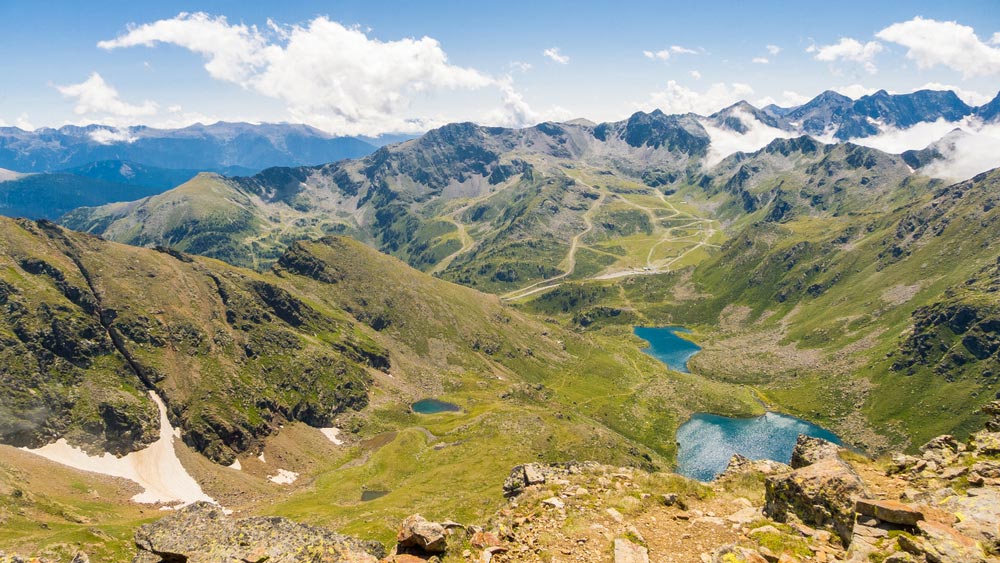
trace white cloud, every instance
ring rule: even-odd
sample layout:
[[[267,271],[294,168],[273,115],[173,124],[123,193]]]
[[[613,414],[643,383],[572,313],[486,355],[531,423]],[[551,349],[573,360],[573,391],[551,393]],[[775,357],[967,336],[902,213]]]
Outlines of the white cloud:
[[[958,136],[950,142],[941,143],[938,148],[945,158],[923,168],[921,172],[933,176],[953,180],[962,180],[970,178],[985,171],[1000,167],[1000,153],[995,148],[1000,145],[1000,124],[991,124],[980,127],[967,135]]]
[[[957,86],[944,84],[935,82],[930,82],[914,89],[914,91],[927,89],[930,90],[951,90],[960,98],[969,105],[978,106],[983,105],[991,101],[993,97],[976,91],[962,88]]]
[[[31,131],[35,130],[35,127],[31,121],[27,113],[22,113],[15,119],[14,125],[19,128],[26,131]]]
[[[696,50],[677,45],[673,45],[667,48],[655,51],[644,50],[643,55],[647,58],[654,60],[666,61],[670,59],[672,55],[691,54],[699,54]]]
[[[713,166],[728,156],[736,152],[750,152],[758,150],[777,138],[789,138],[798,134],[771,127],[757,120],[753,115],[736,109],[731,114],[741,121],[747,129],[745,133],[739,133],[730,129],[717,127],[708,120],[702,120],[702,124],[708,133],[711,139],[708,153],[706,157],[705,165],[709,167]]]
[[[780,107],[792,107],[804,104],[810,100],[810,97],[798,93],[794,91],[787,90],[782,92],[782,98],[779,100],[769,96],[759,99],[756,103],[756,107],[763,107],[772,104],[778,105]]]
[[[157,111],[157,103],[147,100],[139,105],[127,103],[121,99],[117,90],[105,82],[101,75],[94,71],[85,82],[64,86],[55,86],[64,97],[75,99],[74,113],[78,115],[99,116],[108,116],[114,120],[123,122],[132,121],[137,118],[155,115]]]
[[[1000,47],[993,47],[979,39],[973,28],[953,21],[940,21],[916,17],[912,20],[894,24],[880,31],[876,35],[879,39],[899,44],[907,48],[906,58],[916,61],[919,68],[924,69],[942,65],[961,72],[964,78],[1000,74]],[[996,44],[997,34],[989,42]]]
[[[174,18],[131,27],[117,39],[99,42],[99,48],[110,49],[168,43],[183,47],[204,56],[206,69],[213,78],[234,83],[263,95],[283,101],[291,118],[338,134],[370,134],[417,131],[424,127],[425,119],[408,119],[402,115],[415,94],[444,90],[469,90],[498,85],[498,81],[473,69],[451,65],[439,42],[429,37],[382,41],[371,38],[358,27],[346,27],[325,17],[317,17],[306,24],[285,26],[269,21],[268,29],[263,31],[253,26],[231,24],[222,16],[217,17],[202,13],[182,13]]]
[[[534,111],[524,99],[522,94],[515,89],[511,77],[508,76],[498,82],[499,87],[502,93],[502,107],[488,113],[482,121],[488,125],[518,128],[534,125],[543,121],[564,121],[573,117],[572,112],[564,108],[556,106],[541,112]]]
[[[834,91],[855,100],[866,95],[874,94],[879,89],[866,87],[860,84],[852,84],[843,86],[831,88]]]
[[[705,92],[699,92],[688,88],[671,79],[664,90],[652,93],[644,104],[639,106],[648,110],[659,109],[667,114],[692,112],[704,115],[713,113],[738,101],[745,99],[753,93],[753,89],[748,85],[740,83],[718,83],[711,85]]]
[[[852,38],[841,38],[838,43],[824,46],[817,46],[813,45],[807,48],[807,52],[814,53],[814,59],[826,62],[848,61],[862,64],[868,74],[874,74],[878,71],[873,61],[875,56],[883,50],[883,46],[879,42],[872,41],[863,44]]]
[[[522,72],[526,72],[532,69],[533,65],[529,63],[520,61],[513,61],[508,65],[513,69],[518,70]]]
[[[110,144],[120,142],[130,143],[136,140],[135,136],[131,134],[127,127],[119,129],[97,129],[88,133],[91,139],[100,144]]]
[[[556,63],[564,65],[569,63],[570,59],[569,57],[560,53],[560,49],[557,47],[552,47],[544,50],[543,55],[547,57]]]
[[[879,134],[869,137],[850,139],[853,143],[871,147],[892,154],[898,154],[908,150],[917,149],[922,149],[946,135],[961,124],[947,121],[942,118],[932,122],[922,122],[908,128],[900,129],[894,127],[882,126]],[[961,122],[968,127],[968,121]]]
[[[752,62],[756,64],[769,64],[769,59],[764,57],[756,57],[752,59]]]
[[[989,41],[990,44],[995,45],[1000,45],[1000,32],[995,32]]]
[[[777,55],[781,52],[782,48],[776,45],[768,45],[767,44],[766,49],[770,55],[775,56]]]
[[[870,137],[851,139],[853,143],[871,147],[894,154],[898,154],[910,150],[919,150],[934,144],[944,158],[922,168],[921,173],[950,180],[964,180],[977,174],[1000,166],[1000,153],[995,148],[1000,145],[1000,124],[984,124],[974,117],[968,117],[959,122],[951,122],[941,119],[934,122],[924,122],[905,129],[883,127],[881,133]],[[963,132],[958,135],[951,135],[956,128]]]
[[[691,70],[689,73],[691,77],[697,80],[699,80],[702,78],[702,74],[697,70]]]

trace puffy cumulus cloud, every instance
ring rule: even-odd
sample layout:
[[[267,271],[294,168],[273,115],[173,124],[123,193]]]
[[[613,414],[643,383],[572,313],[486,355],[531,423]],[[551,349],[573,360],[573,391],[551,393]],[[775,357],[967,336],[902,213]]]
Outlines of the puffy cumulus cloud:
[[[401,115],[415,95],[440,90],[469,90],[498,85],[497,80],[476,70],[451,64],[438,41],[428,37],[383,41],[370,37],[358,27],[348,27],[324,17],[318,17],[303,25],[281,25],[269,20],[268,29],[229,23],[225,17],[199,13],[181,13],[177,17],[141,25],[132,25],[119,37],[98,43],[99,47],[106,49],[173,44],[201,55],[210,76],[284,102],[291,118],[340,134],[375,134],[387,132],[414,132],[426,128],[426,119],[408,119]]]
[[[874,57],[884,49],[880,43],[873,41],[864,43],[852,38],[841,38],[838,43],[822,46],[811,45],[806,51],[813,54],[815,60],[827,62],[849,61],[862,64],[868,74],[874,74],[878,71],[874,63]]]
[[[789,138],[798,134],[768,126],[756,119],[753,115],[737,109],[731,114],[741,121],[746,129],[746,133],[739,133],[730,129],[717,127],[707,120],[702,120],[702,124],[710,136],[710,143],[709,150],[704,164],[709,167],[719,163],[726,157],[736,152],[750,152],[758,150],[777,138]]]
[[[775,56],[779,54],[782,50],[779,46],[771,44],[766,46],[766,49],[771,56]]]
[[[561,121],[572,118],[572,113],[568,110],[559,106],[555,106],[540,112],[533,110],[525,100],[520,92],[516,90],[510,77],[505,77],[498,82],[502,95],[502,102],[501,107],[489,112],[482,121],[488,125],[519,128],[534,125],[543,121]]]
[[[564,65],[569,63],[570,59],[568,56],[561,54],[559,47],[552,47],[544,50],[543,55],[556,63]]]
[[[695,54],[699,54],[696,50],[677,45],[673,45],[667,48],[655,51],[645,50],[644,49],[643,54],[647,59],[665,61],[670,59],[672,55]]]
[[[876,33],[876,37],[885,41],[899,44],[907,48],[906,57],[915,61],[920,68],[930,68],[940,65],[945,66],[962,73],[964,78],[1000,74],[1000,47],[990,46],[996,43],[997,35],[993,36],[989,43],[980,40],[972,27],[966,26],[953,21],[940,21],[918,17],[911,20],[894,24]]]
[[[944,157],[919,170],[924,174],[949,180],[964,180],[977,174],[1000,166],[1000,153],[995,148],[1000,145],[1000,124],[995,123],[985,124],[975,117],[968,117],[958,122],[950,122],[943,119],[922,123],[903,129],[884,126],[878,136],[850,139],[853,143],[878,149],[888,153],[897,154],[910,150],[918,150],[931,146],[935,147]]]
[[[214,17],[208,14],[200,13],[180,13],[177,17],[140,25],[130,25],[125,33],[117,38],[98,42],[98,47],[106,50],[139,46],[151,47],[159,43],[168,43],[180,46],[202,55],[207,61],[205,67],[213,78],[241,83],[253,77],[260,68],[267,66],[268,51],[271,47],[266,38],[255,26],[231,25],[224,16]]]
[[[693,78],[697,80],[699,80],[702,78],[702,74],[697,70],[690,70],[689,75]]]
[[[935,82],[931,82],[914,89],[914,91],[921,90],[951,90],[965,102],[970,105],[977,106],[984,105],[992,100],[992,96],[983,94],[979,92],[952,85],[944,84]]]
[[[113,121],[124,122],[134,122],[136,118],[146,117],[157,114],[158,105],[154,102],[147,100],[140,104],[131,104],[122,100],[117,90],[106,82],[100,74],[93,72],[85,82],[64,86],[56,86],[57,90],[66,98],[75,99],[74,113],[83,116],[95,116],[110,117]]]
[[[769,64],[770,62],[769,58],[763,57],[754,57],[751,61],[755,64]]]
[[[734,103],[744,99],[753,94],[753,90],[749,85],[740,83],[716,83],[712,85],[705,91],[697,91],[686,87],[671,79],[663,90],[652,93],[647,101],[638,106],[646,110],[659,109],[667,114],[692,112],[698,114],[707,115],[715,112]]]

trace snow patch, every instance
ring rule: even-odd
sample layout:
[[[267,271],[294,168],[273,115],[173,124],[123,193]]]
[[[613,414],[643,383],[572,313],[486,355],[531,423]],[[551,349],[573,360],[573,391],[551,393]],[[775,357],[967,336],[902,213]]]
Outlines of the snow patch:
[[[262,451],[258,457],[259,461],[262,463],[266,463],[265,455],[263,451]]]
[[[0,182],[4,182],[16,180],[23,177],[29,175],[6,169],[0,168]]]
[[[242,470],[242,467],[240,462],[239,459],[235,459],[234,461],[229,467],[238,471]]]
[[[319,428],[320,432],[325,436],[333,443],[339,446],[344,444],[343,440],[339,439],[340,429],[333,427],[329,428]]]
[[[299,476],[298,473],[283,469],[279,469],[277,474],[267,477],[269,481],[278,484],[291,484],[295,482]]]
[[[175,434],[167,415],[166,407],[156,393],[150,392],[150,397],[158,407],[160,415],[160,439],[142,450],[130,453],[120,458],[108,453],[98,456],[91,456],[79,448],[69,445],[64,438],[37,449],[22,449],[53,461],[77,469],[132,480],[145,490],[131,499],[139,503],[157,503],[172,504],[174,509],[199,501],[204,501],[219,504],[203,492],[199,484],[187,471],[178,458],[174,449]]]

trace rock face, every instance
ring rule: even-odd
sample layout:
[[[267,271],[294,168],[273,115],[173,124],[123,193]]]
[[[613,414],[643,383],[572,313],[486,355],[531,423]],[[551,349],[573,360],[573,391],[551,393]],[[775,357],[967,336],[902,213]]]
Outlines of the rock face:
[[[800,434],[793,450],[790,464],[792,468],[796,469],[810,465],[824,459],[838,457],[839,446],[831,442],[822,439]]]
[[[200,502],[188,506],[158,521],[141,526],[135,534],[135,543],[139,551],[132,563],[186,562],[191,563],[216,563],[220,561],[266,561],[270,563],[336,563],[341,562],[374,563],[386,554],[383,546],[376,542],[359,540],[321,528],[299,524],[284,518],[272,517],[255,517],[243,519],[233,519],[227,516],[219,506]]]
[[[765,483],[766,500],[764,510],[765,515],[780,522],[787,521],[792,514],[810,525],[827,528],[835,532],[847,546],[850,542],[854,523],[855,509],[855,499],[860,496],[866,496],[864,484],[855,472],[845,463],[837,459],[828,458],[785,474],[769,477]]]
[[[510,498],[519,495],[528,487],[541,484],[570,475],[576,474],[585,468],[598,466],[593,462],[579,462],[571,461],[569,462],[545,464],[532,463],[515,466],[511,471],[503,485],[504,496]]]
[[[445,553],[447,546],[447,540],[444,526],[438,523],[428,521],[418,513],[405,518],[400,526],[397,536],[398,547],[397,551],[401,553],[424,553],[428,554]]]

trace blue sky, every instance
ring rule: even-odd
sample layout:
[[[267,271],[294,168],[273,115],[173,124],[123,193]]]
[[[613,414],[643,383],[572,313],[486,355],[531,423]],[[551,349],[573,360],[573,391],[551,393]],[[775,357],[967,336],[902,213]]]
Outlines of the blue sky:
[[[905,93],[929,84],[955,86],[969,102],[980,103],[1000,91],[1000,11],[995,1],[941,2],[618,2],[278,2],[26,2],[0,1],[0,50],[4,80],[0,81],[0,124],[37,127],[92,122],[170,126],[225,120],[306,122],[337,134],[375,134],[397,130],[418,131],[449,121],[467,120],[514,126],[545,120],[586,117],[596,121],[620,119],[639,109],[710,112],[743,98],[753,103],[796,104],[826,89],[837,89],[854,97],[880,88]]]

